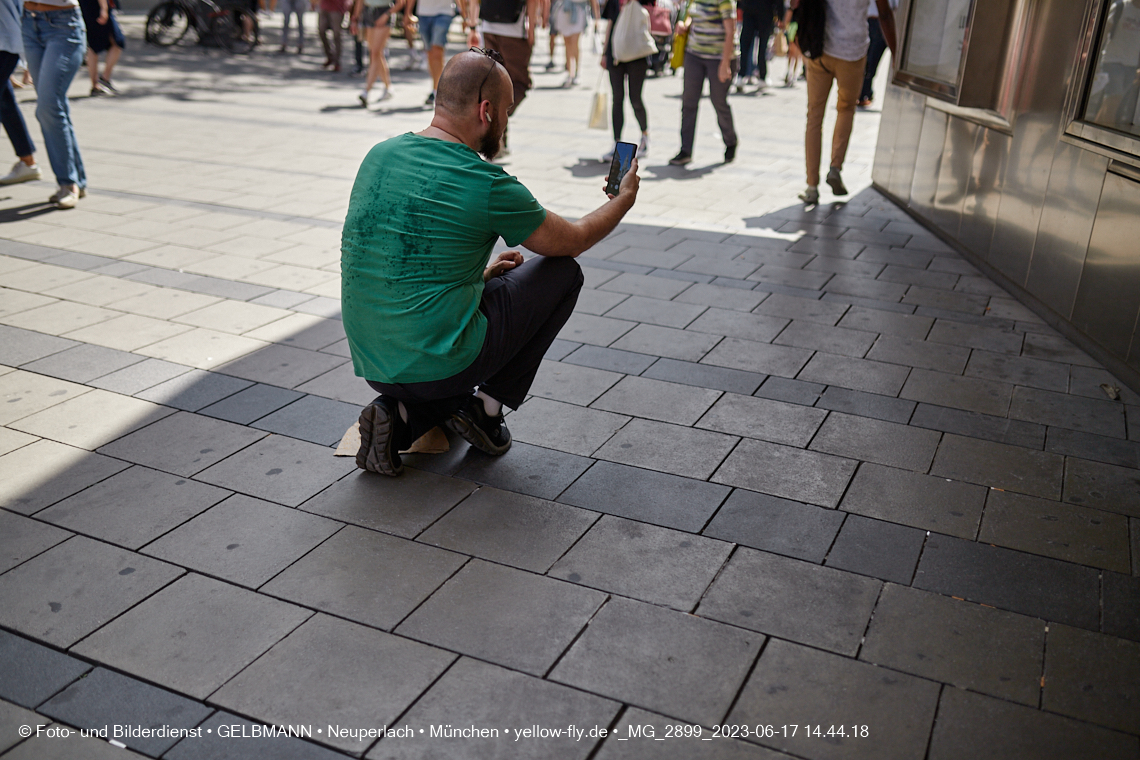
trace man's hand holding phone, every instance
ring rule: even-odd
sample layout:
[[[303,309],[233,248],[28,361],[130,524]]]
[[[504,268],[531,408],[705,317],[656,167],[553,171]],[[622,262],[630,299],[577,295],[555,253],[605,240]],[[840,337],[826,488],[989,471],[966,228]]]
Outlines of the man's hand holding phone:
[[[637,158],[634,158],[628,170],[621,179],[618,191],[618,195],[630,197],[631,205],[636,199],[639,187],[640,179],[637,172],[638,166]],[[612,199],[617,196],[607,193],[608,197]]]

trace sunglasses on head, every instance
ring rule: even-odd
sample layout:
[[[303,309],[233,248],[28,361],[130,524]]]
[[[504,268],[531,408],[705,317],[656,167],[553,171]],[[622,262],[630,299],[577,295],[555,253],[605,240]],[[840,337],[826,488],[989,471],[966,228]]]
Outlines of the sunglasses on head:
[[[489,58],[492,62],[481,82],[478,91],[478,98],[477,102],[482,103],[482,88],[488,79],[491,72],[495,68],[495,64],[505,65],[504,59],[498,51],[490,49],[486,49],[472,46],[468,51],[475,52]]]

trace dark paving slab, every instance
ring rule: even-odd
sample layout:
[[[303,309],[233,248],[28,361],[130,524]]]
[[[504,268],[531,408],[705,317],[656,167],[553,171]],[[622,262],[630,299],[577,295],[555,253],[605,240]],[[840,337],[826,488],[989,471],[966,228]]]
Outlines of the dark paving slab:
[[[0,701],[0,753],[22,742],[19,726],[35,726],[43,724],[42,719],[31,711],[7,702]],[[40,739],[31,739],[23,743],[35,742],[38,746]]]
[[[778,727],[774,736],[754,739],[762,744],[815,760],[908,758],[924,756],[939,694],[938,684],[901,673],[887,673],[874,666],[788,642],[773,639],[766,648],[725,722],[743,725],[771,725]],[[824,735],[831,726],[844,725],[847,738],[807,736],[807,726],[820,726]],[[783,725],[799,725],[794,735],[784,736]],[[862,737],[862,726],[867,726],[866,736]]]
[[[100,453],[186,477],[191,476],[265,437],[262,433],[237,425],[186,412],[178,412],[108,444],[100,449]]]
[[[200,409],[201,414],[245,425],[261,418],[301,398],[304,394],[298,392],[259,383],[244,389],[226,398]]]
[[[829,294],[838,294],[845,300],[852,297],[870,299],[891,302],[901,301],[909,286],[903,284],[887,283],[860,277],[844,275],[835,275],[825,286]]]
[[[463,565],[467,557],[350,525],[293,564],[259,590],[264,593],[384,630],[391,630]]]
[[[808,361],[811,356],[811,351],[792,347],[774,346],[770,344],[730,337],[726,337],[700,361],[702,363],[761,374],[777,375],[790,378],[795,377]]]
[[[1059,335],[1052,332],[1048,334],[1030,333],[1025,335],[1022,351],[1022,355],[1057,362],[1101,369],[1098,363],[1071,343]]]
[[[885,268],[887,264],[866,260],[851,260],[825,256],[817,256],[804,266],[804,269],[811,271],[824,271],[847,275],[869,278],[873,279]]]
[[[1106,572],[1102,577],[1103,632],[1111,635],[1140,642],[1140,579],[1128,575]]]
[[[551,361],[558,361],[571,353],[582,345],[582,344],[560,339],[555,339],[548,350],[544,358]]]
[[[952,347],[916,338],[901,337],[893,335],[882,335],[876,340],[874,345],[866,355],[867,359],[906,366],[959,375],[966,366],[970,356],[970,348]]]
[[[84,640],[73,649],[75,653],[202,700],[308,618],[313,612],[200,575],[188,574]]]
[[[31,709],[39,705],[73,682],[91,669],[91,665],[6,631],[0,631],[0,698]]]
[[[395,630],[399,634],[535,675],[543,675],[571,643],[607,597],[604,593],[474,559],[436,592]]]
[[[731,552],[732,544],[607,515],[601,518],[549,571],[550,576],[601,590],[684,611],[692,610]]]
[[[1124,408],[1119,402],[1091,399],[1031,388],[1017,387],[1014,392],[1009,412],[1011,418],[1123,439],[1127,437]]]
[[[162,757],[166,760],[257,760],[271,756],[275,760],[343,760],[343,755],[298,738],[286,736],[254,736],[255,724],[228,712],[217,712],[201,724],[202,731],[199,737],[184,739]]]
[[[978,760],[1068,760],[1079,757],[1094,757],[1106,760],[1122,760],[1135,757],[1139,749],[1136,738],[1040,710],[953,688],[945,688],[942,694],[928,755],[931,760],[953,760],[966,757]]]
[[[690,386],[639,377],[625,377],[590,405],[593,408],[643,418],[689,426],[694,424],[722,395],[719,391],[707,389],[695,389]]]
[[[793,498],[827,507],[836,507],[857,466],[856,461],[756,440],[743,439],[712,477],[713,481],[785,498]]]
[[[326,518],[240,495],[235,495],[146,546],[143,553],[250,588],[257,588],[337,531],[342,525]]]
[[[706,307],[698,305],[673,302],[635,296],[629,296],[606,312],[607,317],[622,319],[666,327],[683,328],[702,313]],[[605,291],[594,291],[600,293]]]
[[[642,419],[633,419],[595,452],[594,456],[600,459],[700,480],[709,478],[738,442],[737,437],[689,427]]]
[[[407,467],[402,476],[393,478],[366,472],[358,472],[344,478],[316,496],[300,505],[299,509],[341,521],[409,538],[416,535],[476,489],[476,485],[469,481],[439,475]]]
[[[254,382],[260,382],[285,388],[294,388],[345,363],[343,358],[313,351],[276,344],[272,344],[218,367],[219,372]]]
[[[499,457],[490,456],[471,448],[463,460],[463,465],[454,473],[459,477],[499,488],[545,499],[554,499],[590,467],[594,460],[585,457],[522,443],[516,441],[507,454]],[[458,441],[459,451],[467,444],[462,441]]]
[[[1140,394],[1124,385],[1115,377],[1103,369],[1080,366],[1073,366],[1070,371],[1070,381],[1067,391],[1072,394],[1100,400],[1107,398],[1105,390],[1101,385],[1109,385],[1118,389],[1120,400],[1129,405],[1140,404]]]
[[[1042,708],[1065,715],[1134,735],[1140,733],[1140,643],[1061,625],[1054,625],[1049,628],[1047,640]]]
[[[598,462],[558,498],[560,502],[676,529],[698,533],[732,489],[725,486],[607,462]]]
[[[1019,446],[1030,449],[1041,450],[1046,439],[1046,427],[1041,425],[931,404],[919,403],[909,423],[913,426],[929,428],[968,437]]]
[[[747,292],[737,288],[725,287],[714,284],[697,284],[685,290],[672,300],[676,302],[750,312],[769,295],[762,292]],[[716,259],[718,265],[727,265],[732,271],[743,270],[749,273],[756,268],[757,264],[740,261],[724,262]],[[704,262],[712,262],[712,259],[694,259],[689,262],[699,265]],[[690,266],[686,263],[682,268]]]
[[[754,313],[785,318],[783,323],[787,324],[787,320],[794,320],[790,326],[802,323],[835,326],[849,309],[843,304],[815,299],[800,298],[777,293],[773,293],[754,309]]]
[[[78,342],[6,325],[0,325],[0,363],[15,367],[46,357],[79,345]]]
[[[416,539],[424,543],[538,573],[544,573],[583,535],[598,518],[599,513],[494,488],[481,488],[443,516]]]
[[[992,489],[988,494],[985,513],[978,536],[979,541],[1122,573],[1130,573],[1128,521],[1123,515]]]
[[[832,386],[827,388],[816,402],[816,407],[906,425],[916,406],[916,402]]]
[[[23,369],[40,374],[79,383],[86,383],[94,379],[143,361],[143,357],[127,352],[96,345],[81,344],[44,358],[22,365]]]
[[[818,324],[802,320],[795,320],[772,341],[776,344],[801,347],[838,355],[859,358],[865,356],[875,342],[876,334],[863,331]]]
[[[1045,451],[1119,466],[1140,469],[1140,442],[1132,441],[1125,441],[1105,436],[1079,432],[1059,427],[1049,427],[1046,432]]]
[[[413,641],[318,613],[211,696],[211,702],[265,723],[327,725],[332,715],[340,726],[365,727],[392,725],[455,659],[455,655]],[[356,755],[368,748],[357,739],[317,734],[313,740]]]
[[[832,412],[810,444],[810,449],[836,455],[919,472],[927,471],[932,461],[941,436],[939,432],[837,412]]]
[[[725,393],[697,422],[698,427],[730,434],[801,447],[806,446],[812,439],[827,415],[826,411],[764,398]]]
[[[1140,471],[1133,469],[1068,457],[1065,461],[1065,478],[1064,501],[1140,518]]]
[[[738,394],[750,395],[767,379],[764,375],[666,358],[660,358],[642,373],[643,377],[698,387],[715,389]]]
[[[1060,499],[1063,458],[1053,454],[948,434],[944,436],[931,469],[932,475],[1053,499]]]
[[[347,428],[357,421],[361,413],[359,405],[308,395],[252,423],[253,427],[327,446],[335,445],[341,440]]]
[[[623,320],[618,320],[578,313],[573,313],[559,334],[562,339],[602,347],[607,346],[635,327],[636,323]],[[663,283],[668,282],[661,278],[651,278],[655,281]]]
[[[164,382],[137,393],[136,397],[186,411],[195,411],[228,397],[252,385],[249,381],[239,379],[222,374],[193,369]]]
[[[914,315],[917,309],[915,305],[882,300],[874,297],[863,297],[849,294],[833,293],[825,293],[821,300],[861,307],[868,309],[906,315]],[[932,319],[934,317],[923,317]]]
[[[1046,625],[1045,621],[888,583],[884,588],[858,659],[922,677],[1034,707],[1038,706],[1044,654]]]
[[[965,370],[966,375],[999,381],[1021,386],[1064,393],[1068,390],[1069,374],[1065,365],[1025,357],[977,350],[971,353],[969,363]]]
[[[662,741],[667,741],[670,749],[677,752],[677,756],[693,760],[786,760],[787,755],[736,739],[726,738],[711,739],[711,730],[703,729],[700,735],[678,736],[674,727],[674,734],[666,739],[671,726],[676,726],[676,721],[658,714],[631,707],[626,709],[595,757],[599,760],[652,760],[662,755]],[[644,727],[651,727],[652,734]]]
[[[780,377],[770,377],[751,395],[808,406],[815,404],[820,396],[825,390],[825,385]]]
[[[537,760],[583,760],[590,755],[599,740],[588,736],[522,740],[513,732],[529,726],[578,726],[587,731],[596,726],[607,729],[621,706],[610,700],[475,660],[462,657],[431,687],[401,719],[404,724],[415,726],[452,724],[459,719],[465,724],[501,727],[499,738],[445,738],[405,740],[384,737],[366,757],[378,760],[409,760],[427,755],[459,760],[480,760],[491,757],[507,757]]]
[[[0,624],[55,646],[68,647],[183,574],[179,568],[77,535],[0,576]]]
[[[836,652],[853,656],[857,651],[882,585],[877,580],[745,548],[736,551],[729,563],[709,589],[697,610],[698,615]]]
[[[738,489],[733,492],[704,531],[704,535],[766,551],[816,563],[821,563],[840,528],[844,515],[838,511]]]
[[[934,322],[934,318],[917,316],[907,313],[899,314],[877,309],[860,306],[852,306],[838,323],[839,326],[879,333],[905,339],[923,340],[929,332]]]
[[[988,296],[951,292],[918,286],[910,286],[901,300],[905,303],[911,303],[923,307],[962,312],[979,316],[983,314],[989,300]],[[958,342],[949,338],[963,339],[955,335],[938,333],[938,341],[943,342]],[[986,343],[998,343],[997,339],[992,339]],[[932,330],[931,339],[936,339],[935,334]],[[936,324],[935,330],[939,329]]]
[[[647,354],[651,360],[656,356],[686,361],[698,361],[720,340],[722,336],[647,324],[640,324],[632,330],[613,343],[611,350],[616,350],[636,352],[638,356]],[[639,358],[627,362],[623,361],[607,368],[633,373],[641,372],[639,368],[644,366],[644,359]]]
[[[621,374],[560,362],[545,361],[541,363],[535,382],[530,389],[531,395],[586,406],[590,404],[610,387],[622,378]]]
[[[917,269],[910,266],[898,264],[889,264],[877,278],[882,281],[903,283],[923,286],[929,288],[951,290],[958,283],[959,275],[931,270]]]
[[[910,374],[900,393],[900,397],[930,404],[940,404],[963,410],[1002,417],[1008,412],[1013,386],[1005,383],[915,368]]]
[[[30,515],[128,467],[127,463],[77,448],[46,440],[39,440],[0,457],[0,506],[21,514]]]
[[[928,539],[914,579],[914,587],[989,605],[994,607],[1089,629],[1099,629],[1099,574],[1095,569],[1007,549],[939,535],[931,535]]]
[[[130,549],[137,549],[197,515],[229,496],[229,491],[139,466],[133,466],[38,513],[37,518],[70,530]]]
[[[98,669],[74,684],[39,708],[38,712],[79,728],[101,729],[108,724],[125,725],[156,729],[166,726],[183,729],[194,728],[211,713],[211,709],[185,697],[103,668]],[[167,737],[121,737],[117,739],[130,748],[156,758],[175,744],[179,739]]]
[[[256,497],[291,506],[297,506],[356,468],[351,458],[335,458],[329,448],[272,434],[198,474],[197,479]]]
[[[909,368],[885,363],[821,353],[817,353],[796,377],[797,379],[888,396],[898,396],[904,385],[911,370]]]
[[[560,360],[566,363],[589,367],[614,372],[636,375],[648,368],[654,361],[654,357],[646,354],[633,352],[593,345],[584,345]]]
[[[728,711],[766,637],[681,613],[626,599],[613,598],[592,619],[589,627],[550,673],[550,679],[684,720],[709,726],[720,721]]]
[[[0,511],[0,574],[56,545],[70,537],[72,533],[38,521],[27,518],[11,512]]]
[[[906,585],[911,582],[924,544],[926,535],[924,531],[880,520],[869,519],[858,515],[848,515],[825,560],[827,566]]]

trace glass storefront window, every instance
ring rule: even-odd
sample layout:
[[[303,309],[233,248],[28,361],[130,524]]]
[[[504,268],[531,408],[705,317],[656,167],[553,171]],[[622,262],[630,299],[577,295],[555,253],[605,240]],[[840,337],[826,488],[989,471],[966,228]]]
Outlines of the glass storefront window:
[[[952,87],[958,86],[965,37],[974,0],[913,0],[910,11],[910,28],[902,69],[910,74],[943,83]]]
[[[1104,22],[1097,61],[1092,77],[1084,117],[1085,121],[1140,137],[1140,46],[1140,0],[1110,0]]]

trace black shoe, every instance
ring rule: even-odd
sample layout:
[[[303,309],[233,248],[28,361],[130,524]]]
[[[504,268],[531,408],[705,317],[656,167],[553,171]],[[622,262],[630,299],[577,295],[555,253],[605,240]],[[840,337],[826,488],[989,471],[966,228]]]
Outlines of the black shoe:
[[[392,476],[400,475],[403,469],[399,452],[403,438],[407,437],[407,425],[399,415],[398,401],[381,398],[363,409],[359,419],[359,428],[361,444],[356,456],[356,464],[360,469]]]
[[[834,194],[838,196],[846,195],[848,191],[842,180],[840,170],[833,166],[830,169],[826,179],[827,184],[831,187]]]
[[[689,164],[692,160],[691,154],[682,151],[669,160],[669,164],[675,166],[683,166]]]
[[[737,145],[735,144],[730,146],[726,146],[724,156],[724,163],[730,163],[734,160],[736,152]]]
[[[472,395],[460,409],[453,413],[448,424],[451,429],[465,439],[473,446],[485,453],[496,456],[503,454],[510,448],[512,441],[509,431],[505,425],[502,413],[494,416],[488,415],[481,399]]]

